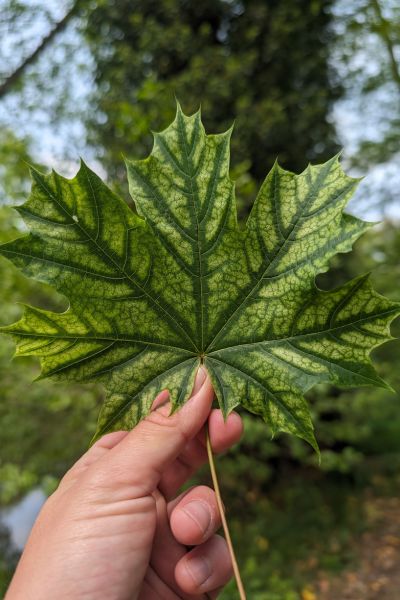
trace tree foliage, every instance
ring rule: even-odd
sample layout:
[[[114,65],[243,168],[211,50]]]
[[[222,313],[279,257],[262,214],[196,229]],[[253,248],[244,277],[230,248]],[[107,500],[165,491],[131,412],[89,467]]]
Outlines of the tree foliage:
[[[333,39],[330,10],[331,0],[296,1],[250,0],[241,1],[205,0],[190,2],[183,0],[125,0],[117,3],[101,2],[89,13],[85,31],[95,62],[95,80],[97,87],[93,95],[93,101],[98,110],[89,117],[91,139],[96,147],[103,148],[103,162],[113,184],[119,181],[124,190],[125,174],[121,164],[121,152],[128,156],[146,154],[151,148],[150,129],[160,130],[173,118],[176,96],[190,114],[201,104],[207,128],[213,131],[224,131],[235,120],[236,135],[233,141],[234,173],[238,180],[239,193],[248,207],[257,182],[261,181],[277,155],[282,165],[295,171],[303,170],[308,161],[325,160],[337,151],[334,127],[329,119],[332,103],[340,94],[340,87],[328,61],[330,44]]]
[[[335,7],[336,17],[336,27],[339,33],[337,47],[332,49],[335,59],[341,66],[342,76],[345,80],[346,93],[345,98],[355,121],[355,129],[357,152],[353,151],[352,161],[356,166],[366,169],[374,165],[387,162],[398,154],[400,143],[400,60],[398,52],[398,44],[400,33],[400,6],[396,0],[356,0],[350,3],[338,0]],[[390,184],[382,191],[390,194]],[[386,196],[381,192],[380,198],[383,204]]]

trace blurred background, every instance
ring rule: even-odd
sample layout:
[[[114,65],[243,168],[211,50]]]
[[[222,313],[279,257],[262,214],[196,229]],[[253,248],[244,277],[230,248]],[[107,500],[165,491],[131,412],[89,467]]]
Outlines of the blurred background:
[[[140,159],[149,152],[152,142],[150,131],[162,129],[174,118],[176,95],[187,113],[196,110],[200,102],[207,131],[222,132],[235,120],[232,148],[232,176],[237,181],[239,215],[244,221],[259,185],[277,156],[283,167],[299,172],[310,162],[322,162],[343,148],[343,165],[354,176],[366,175],[348,211],[380,223],[357,243],[351,255],[341,255],[318,283],[328,289],[371,269],[377,290],[391,297],[400,299],[400,4],[397,0],[70,0],[0,0],[0,242],[18,236],[25,228],[11,207],[25,200],[30,187],[27,163],[73,176],[80,156],[128,201],[123,155]],[[348,391],[320,385],[308,395],[322,452],[321,466],[307,444],[283,434],[273,441],[264,423],[245,415],[246,433],[240,447],[218,461],[222,487],[249,598],[253,600],[398,600],[400,587],[400,343],[395,340],[374,353],[379,373],[392,384],[397,393],[364,388]],[[37,361],[19,358],[11,362],[13,343],[0,338],[0,595],[4,593],[30,526],[46,494],[51,492],[64,472],[86,448],[94,428],[103,390],[94,387],[32,382],[39,372]],[[0,322],[5,325],[20,316],[19,301],[57,310],[61,300],[49,287],[30,282],[0,257]],[[224,599],[236,598],[233,585],[223,594]],[[394,324],[393,335],[400,334],[400,324]],[[209,480],[206,469],[200,480]]]

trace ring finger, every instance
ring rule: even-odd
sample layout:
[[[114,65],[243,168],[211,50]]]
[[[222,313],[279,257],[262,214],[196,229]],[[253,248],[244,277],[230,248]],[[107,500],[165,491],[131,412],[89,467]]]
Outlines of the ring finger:
[[[232,566],[226,542],[221,536],[214,535],[203,544],[196,547],[183,556],[178,562],[175,569],[175,580],[184,593],[196,596],[202,594],[214,591],[223,586],[229,581],[232,576]]]

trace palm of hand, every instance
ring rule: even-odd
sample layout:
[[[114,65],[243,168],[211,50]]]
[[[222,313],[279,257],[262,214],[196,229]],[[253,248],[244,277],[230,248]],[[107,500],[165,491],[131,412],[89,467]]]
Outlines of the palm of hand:
[[[125,598],[126,589],[130,590],[126,598],[135,598],[135,590],[140,589],[138,600],[182,600],[216,598],[218,591],[231,577],[231,565],[224,539],[214,533],[220,526],[220,518],[214,492],[206,486],[198,486],[174,498],[177,491],[206,460],[205,435],[202,429],[196,437],[188,441],[178,458],[162,473],[158,486],[153,492],[142,497],[133,496],[128,481],[120,480],[117,487],[118,497],[113,500],[107,483],[97,479],[98,469],[90,473],[90,466],[122,440],[124,433],[118,432],[105,437],[93,448],[90,462],[77,463],[65,478],[62,485],[68,485],[70,478],[74,480],[74,486],[80,480],[79,471],[84,471],[83,476],[93,476],[96,491],[95,506],[90,506],[85,518],[85,555],[93,563],[93,567],[98,573],[102,555],[106,555],[110,559],[100,577],[92,579],[95,587],[92,591],[96,600],[109,599],[111,590],[117,599]],[[239,417],[234,413],[225,423],[219,409],[211,412],[209,423],[210,436],[214,451],[220,452],[226,449],[240,437],[242,427]],[[99,516],[102,520],[102,524],[90,522],[93,515],[99,513],[98,505],[104,506]],[[96,531],[102,530],[102,541],[101,548],[91,528]],[[159,421],[165,418],[160,409],[152,418]],[[94,547],[88,552],[87,544],[95,538]],[[88,567],[80,565],[84,573],[88,573]],[[187,546],[195,546],[189,552]]]
[[[240,438],[242,430],[241,421],[237,414],[231,414],[225,422],[219,410],[210,411],[213,393],[208,377],[202,384],[198,375],[191,400],[177,413],[170,417],[170,406],[160,405],[132,432],[115,432],[103,437],[76,463],[63,479],[59,487],[46,503],[33,529],[6,598],[12,600],[23,597],[32,600],[70,600],[182,600],[214,598],[231,576],[231,564],[225,540],[215,534],[220,524],[219,513],[214,492],[205,486],[196,487],[172,500],[179,489],[200,465],[207,460],[204,426],[207,420],[212,447],[217,452],[225,450]]]

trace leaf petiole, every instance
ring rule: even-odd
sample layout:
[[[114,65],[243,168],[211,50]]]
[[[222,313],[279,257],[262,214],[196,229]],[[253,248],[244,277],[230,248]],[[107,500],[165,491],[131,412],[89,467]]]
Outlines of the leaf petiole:
[[[219,485],[212,449],[209,435],[208,426],[206,426],[206,440],[207,452],[211,475],[214,489],[216,496],[217,503],[221,518],[222,525],[224,533],[232,563],[235,579],[239,593],[240,600],[246,600],[246,595],[241,578],[240,572],[230,534],[226,518]]]

